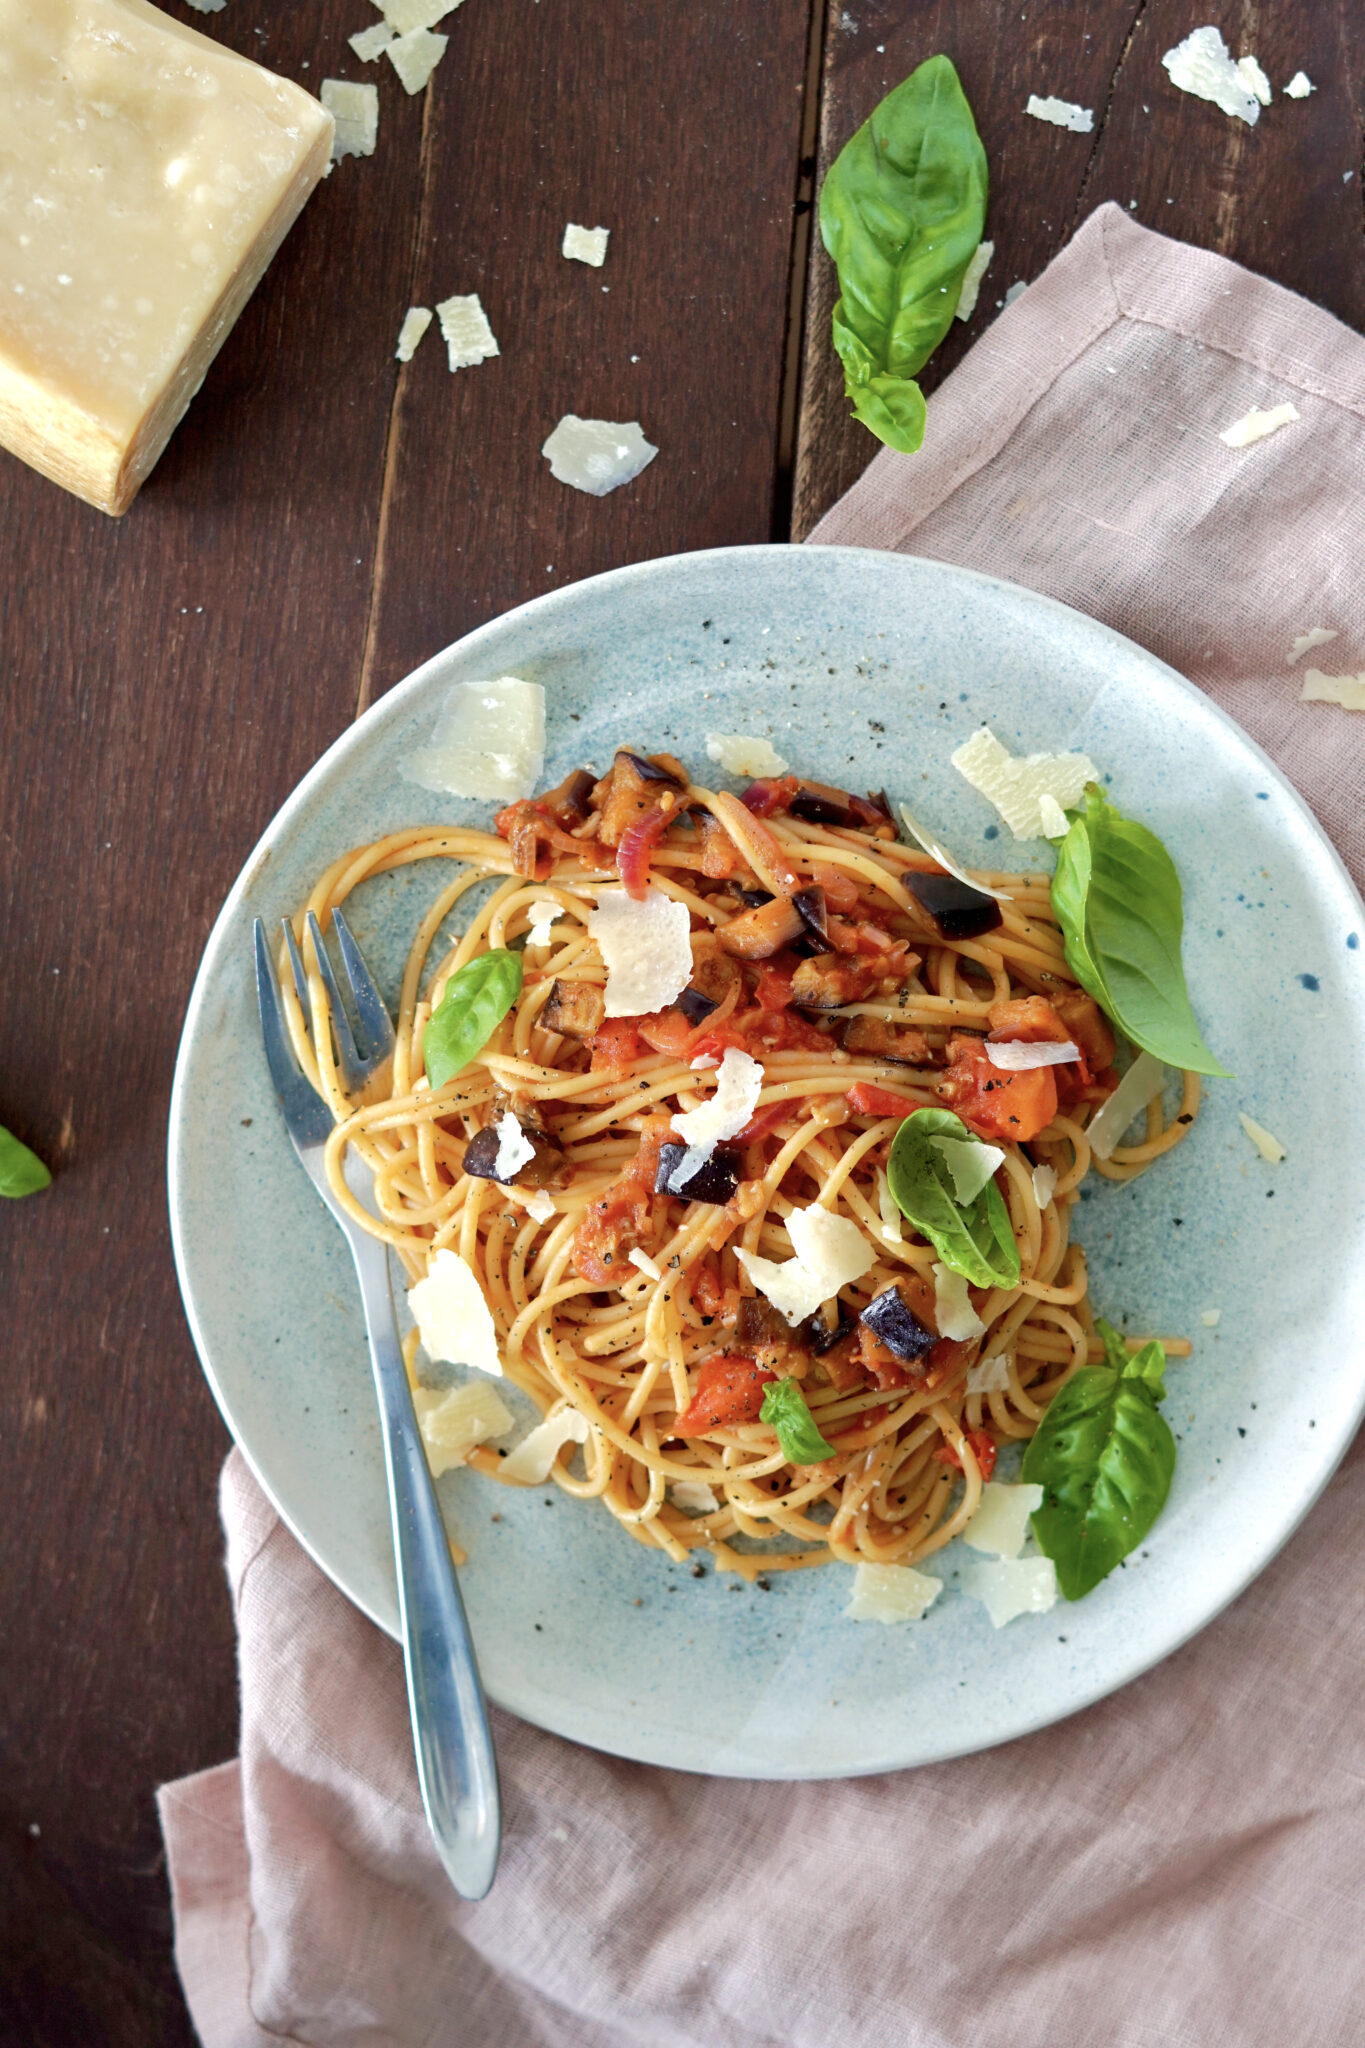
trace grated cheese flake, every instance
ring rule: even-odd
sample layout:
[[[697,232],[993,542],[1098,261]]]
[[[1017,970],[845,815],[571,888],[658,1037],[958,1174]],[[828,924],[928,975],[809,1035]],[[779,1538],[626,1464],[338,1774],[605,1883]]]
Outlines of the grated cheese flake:
[[[1049,1165],[1039,1165],[1034,1168],[1031,1176],[1034,1198],[1040,1210],[1045,1210],[1052,1200],[1057,1181],[1057,1172]]]
[[[1039,819],[1043,836],[1050,840],[1057,840],[1065,837],[1070,828],[1065,812],[1052,794],[1045,791],[1039,799]]]
[[[599,948],[606,971],[605,1015],[608,1019],[646,1015],[672,1005],[691,977],[690,915],[686,906],[651,886],[643,900],[632,899],[623,888],[602,888],[588,920],[588,932]]]
[[[658,454],[658,448],[645,439],[639,422],[620,423],[583,419],[571,414],[563,417],[542,445],[541,454],[549,461],[552,475],[559,481],[592,495],[603,496],[636,478]]]
[[[527,944],[540,946],[551,944],[552,927],[562,914],[561,905],[552,899],[533,899],[528,912]]]
[[[500,1465],[500,1477],[522,1484],[540,1484],[548,1478],[561,1448],[568,1443],[586,1443],[590,1433],[588,1419],[575,1408],[567,1405],[552,1413],[526,1436]]]
[[[529,1140],[514,1113],[509,1110],[499,1120],[496,1126],[499,1142],[494,1162],[494,1177],[500,1181],[510,1180],[521,1167],[535,1158],[535,1145]]]
[[[881,1234],[886,1243],[904,1244],[903,1214],[890,1189],[888,1176],[885,1169],[878,1168],[876,1172],[877,1199],[881,1225]]]
[[[1222,1311],[1217,1307],[1200,1311],[1200,1321],[1205,1327],[1214,1328],[1220,1323]]]
[[[188,4],[196,11],[202,14],[209,14],[223,11],[226,5],[226,0],[188,0]]]
[[[1093,132],[1093,110],[1050,96],[1042,98],[1030,93],[1025,109],[1026,113],[1042,121],[1079,133]]]
[[[953,1184],[956,1202],[965,1207],[975,1200],[1005,1160],[1004,1149],[970,1139],[961,1139],[950,1137],[932,1137],[930,1143],[943,1157]]]
[[[1365,711],[1365,671],[1355,675],[1329,676],[1313,667],[1305,672],[1300,701],[1333,703],[1347,710]]]
[[[987,1394],[993,1392],[1005,1392],[1009,1389],[1013,1354],[1005,1352],[977,1360],[969,1367],[964,1388],[968,1394]]]
[[[673,1482],[669,1488],[670,1497],[678,1507],[690,1515],[706,1515],[716,1512],[721,1504],[713,1490],[706,1482],[685,1480]]]
[[[444,1247],[432,1254],[426,1276],[408,1291],[407,1302],[419,1330],[422,1347],[433,1361],[461,1364],[494,1376],[502,1376],[493,1317],[472,1268],[460,1255]]]
[[[371,156],[376,148],[378,117],[378,89],[373,84],[324,79],[318,89],[321,102],[333,116],[335,124],[331,158],[334,162],[348,156]]]
[[[978,246],[965,270],[954,317],[965,322],[970,318],[977,305],[981,283],[994,253],[994,241],[983,240]]]
[[[1051,1559],[1044,1557],[1027,1557],[979,1563],[966,1568],[962,1581],[964,1590],[984,1604],[995,1627],[1000,1628],[1021,1614],[1047,1612],[1056,1604],[1057,1592],[1055,1568]]]
[[[1040,802],[1048,794],[1063,812],[1078,805],[1087,783],[1098,780],[1099,771],[1084,753],[1012,755],[985,724],[951,754],[952,764],[972,788],[988,800],[1009,826],[1016,840],[1047,837]]]
[[[386,48],[386,53],[406,92],[413,96],[425,87],[446,49],[450,38],[423,28],[418,28],[401,35]]]
[[[497,1392],[486,1380],[475,1380],[463,1386],[435,1392],[419,1386],[411,1394],[432,1475],[438,1477],[447,1470],[465,1463],[469,1454],[479,1443],[507,1434],[515,1425],[513,1416]]]
[[[1274,93],[1267,75],[1254,55],[1247,54],[1236,61],[1236,69],[1241,79],[1262,106],[1270,106]]]
[[[1234,63],[1218,27],[1206,26],[1196,29],[1179,44],[1164,54],[1161,60],[1175,87],[1213,103],[1228,115],[1255,126],[1261,110],[1260,102]]]
[[[448,350],[449,369],[453,372],[476,365],[500,354],[499,348],[477,294],[453,296],[438,304],[435,309]]]
[[[382,20],[348,38],[349,45],[362,62],[374,62],[395,39],[397,32],[387,20]]]
[[[432,311],[426,307],[414,306],[407,310],[399,332],[395,354],[397,360],[401,362],[411,361],[418,345],[424,336],[433,319]]]
[[[537,1190],[530,1196],[525,1205],[528,1212],[536,1221],[543,1223],[549,1221],[556,1213],[556,1207],[552,1196],[545,1190]]]
[[[1266,1163],[1278,1164],[1287,1157],[1286,1147],[1266,1129],[1243,1112],[1239,1112],[1239,1119],[1245,1133]]]
[[[1267,410],[1253,409],[1219,434],[1219,439],[1231,448],[1243,448],[1265,438],[1301,417],[1297,409],[1292,403],[1287,402]]]
[[[857,1224],[816,1204],[791,1211],[784,1221],[796,1256],[779,1264],[740,1248],[736,1258],[749,1279],[793,1326],[811,1316],[822,1303],[865,1274],[876,1263],[876,1253]]]
[[[990,1065],[1001,1071],[1026,1072],[1074,1062],[1081,1058],[1080,1048],[1070,1041],[1057,1042],[1001,1041],[987,1040],[985,1048]]]
[[[1303,71],[1299,70],[1284,88],[1284,96],[1293,99],[1302,99],[1307,97],[1317,89]]]
[[[402,778],[430,791],[503,804],[531,795],[542,771],[545,740],[545,702],[543,686],[511,675],[488,680],[456,684],[448,693],[428,744],[399,763]]]
[[[649,1278],[657,1282],[664,1278],[663,1270],[653,1258],[639,1246],[632,1248],[628,1254],[629,1262],[636,1266],[639,1271]]]
[[[970,1341],[984,1334],[986,1327],[972,1306],[966,1278],[940,1262],[935,1262],[932,1268],[935,1286],[935,1321],[939,1335],[954,1341]]]
[[[1100,1160],[1110,1159],[1132,1123],[1164,1086],[1165,1066],[1147,1051],[1141,1051],[1137,1056],[1110,1097],[1103,1103],[1087,1127],[1086,1133],[1092,1153]]]
[[[1338,630],[1319,627],[1311,627],[1295,638],[1287,659],[1287,665],[1293,667],[1303,655],[1339,637]]]
[[[845,1617],[856,1622],[873,1622],[890,1625],[921,1619],[942,1591],[942,1581],[907,1566],[860,1564],[855,1568],[850,1602],[844,1610]]]
[[[747,1053],[737,1047],[727,1047],[717,1072],[715,1092],[694,1110],[673,1115],[672,1130],[685,1141],[688,1148],[669,1179],[670,1190],[677,1192],[714,1153],[717,1144],[738,1134],[753,1116],[764,1081],[764,1068]]]
[[[460,5],[463,0],[374,0],[381,13],[399,36],[404,36],[420,30],[429,29]]]
[[[919,824],[907,806],[902,803],[898,807],[905,827],[914,841],[944,870],[969,887],[1000,901],[1013,900],[1009,892],[989,886],[966,871],[928,831]]]
[[[1009,1559],[1018,1559],[1028,1532],[1029,1517],[1042,1504],[1043,1488],[1037,1484],[1014,1484],[990,1481],[983,1485],[980,1505],[962,1530],[962,1539],[971,1548]]]
[[[561,249],[562,257],[579,261],[592,267],[602,267],[606,257],[610,230],[599,226],[590,229],[571,222],[565,226]]]
[[[707,756],[728,774],[738,777],[782,776],[787,772],[788,762],[774,750],[769,739],[755,736],[707,732],[705,744]]]

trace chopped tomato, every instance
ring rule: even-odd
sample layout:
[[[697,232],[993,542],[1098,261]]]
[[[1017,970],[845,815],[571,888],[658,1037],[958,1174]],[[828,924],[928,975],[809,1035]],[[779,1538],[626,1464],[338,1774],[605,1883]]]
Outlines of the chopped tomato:
[[[865,1325],[859,1327],[855,1356],[858,1364],[879,1389],[888,1391],[908,1387],[914,1383],[906,1364],[877,1339]]]
[[[680,1010],[666,1010],[632,1020],[641,1039],[652,1049],[671,1058],[684,1060],[694,1056],[693,1042],[697,1035],[696,1028],[691,1025]]]
[[[751,1143],[766,1135],[776,1126],[793,1114],[793,1104],[782,1099],[756,1111],[754,1115],[738,1134],[733,1142],[740,1145]]]
[[[1043,1068],[1012,1072],[992,1067],[982,1039],[956,1034],[948,1044],[949,1069],[936,1088],[938,1093],[980,1137],[1024,1143],[1037,1136],[1057,1116],[1058,1100],[1055,1069]]]
[[[1075,1043],[1083,1056],[1077,1062],[1069,1062],[1052,1070],[1060,1101],[1070,1105],[1090,1083],[1091,1075],[1080,1039],[1075,1038],[1053,1003],[1038,995],[995,1003],[988,1012],[992,1041],[1009,1040],[1030,1043]],[[1096,1018],[1102,1023],[1097,1007],[1083,996]]]
[[[675,1424],[675,1433],[681,1436],[699,1435],[711,1430],[758,1421],[765,1388],[778,1376],[760,1368],[752,1358],[734,1355],[720,1355],[709,1360],[701,1367],[693,1400]]]
[[[790,1007],[793,993],[792,974],[796,965],[794,957],[778,955],[760,965],[755,996],[756,1004],[763,1012],[778,1012]]]
[[[579,1277],[600,1286],[617,1283],[626,1252],[644,1235],[650,1221],[661,1145],[668,1136],[671,1118],[655,1115],[645,1120],[638,1152],[624,1171],[587,1209],[575,1234],[571,1264]]]
[[[615,1019],[604,1022],[588,1041],[593,1071],[606,1071],[619,1076],[627,1072],[640,1055],[639,1033],[636,1019]]]
[[[714,1260],[708,1258],[703,1260],[694,1270],[691,1277],[690,1291],[693,1300],[703,1316],[715,1317],[721,1312],[725,1301],[725,1292]]]
[[[977,1463],[984,1483],[990,1481],[995,1467],[997,1455],[997,1444],[984,1429],[967,1432],[965,1440]],[[959,1470],[963,1469],[961,1457],[954,1446],[944,1443],[932,1454],[936,1460]]]
[[[832,1040],[792,1010],[768,1011],[756,1008],[746,1012],[735,1021],[750,1050],[828,1052]]]
[[[853,1114],[881,1117],[893,1116],[904,1117],[910,1115],[918,1105],[913,1101],[879,1085],[867,1082],[858,1082],[847,1091],[847,1100]]]

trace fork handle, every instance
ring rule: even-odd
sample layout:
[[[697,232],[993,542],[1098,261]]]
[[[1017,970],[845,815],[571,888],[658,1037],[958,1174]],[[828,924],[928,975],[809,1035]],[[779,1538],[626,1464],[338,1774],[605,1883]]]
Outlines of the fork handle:
[[[442,1862],[457,1892],[470,1900],[484,1897],[493,1883],[500,1843],[500,1797],[495,1753],[477,1662],[444,1525],[415,1414],[394,1318],[386,1246],[374,1238],[353,1244],[379,1405],[388,1473],[404,1658],[417,1768],[423,1804]]]

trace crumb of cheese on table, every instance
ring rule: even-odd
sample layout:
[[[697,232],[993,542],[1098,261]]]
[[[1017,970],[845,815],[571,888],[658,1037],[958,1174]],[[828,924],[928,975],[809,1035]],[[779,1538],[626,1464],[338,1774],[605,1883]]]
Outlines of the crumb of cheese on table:
[[[0,127],[4,156],[4,202],[0,209],[0,442],[44,474],[105,512],[123,513],[154,464],[287,231],[327,166],[334,124],[309,94],[139,0],[0,0]]]
[[[447,344],[449,367],[452,372],[475,365],[500,354],[499,348],[477,294],[453,296],[437,304],[436,313]]]
[[[425,87],[446,49],[449,38],[420,28],[400,36],[386,47],[386,54],[409,95],[414,95]]]
[[[375,152],[378,123],[378,89],[372,84],[329,79],[321,81],[320,96],[323,104],[335,119],[335,130],[331,153],[334,161],[350,156],[370,156]]]
[[[413,306],[406,313],[399,332],[395,353],[397,361],[406,362],[411,360],[417,347],[431,323],[433,316],[431,309],[421,306]]]
[[[593,267],[602,267],[607,252],[610,230],[600,226],[589,229],[574,223],[568,223],[565,228],[561,248],[562,255],[567,259],[577,260]]]

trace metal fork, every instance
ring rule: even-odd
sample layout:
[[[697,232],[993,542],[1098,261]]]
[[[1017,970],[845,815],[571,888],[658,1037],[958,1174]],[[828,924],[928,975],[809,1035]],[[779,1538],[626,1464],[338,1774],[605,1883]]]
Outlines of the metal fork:
[[[395,1321],[386,1245],[347,1215],[327,1184],[323,1151],[335,1124],[331,1109],[309,1082],[294,1056],[265,929],[259,919],[254,926],[257,989],[267,1061],[290,1137],[301,1163],[348,1240],[358,1275],[380,1413],[389,1486],[405,1667],[418,1775],[425,1812],[445,1869],[460,1895],[480,1900],[493,1883],[500,1845],[500,1801],[495,1752],[477,1664],[449,1546],[415,1414]],[[395,1034],[382,998],[340,911],[332,916],[359,1031],[352,1028],[316,918],[309,912],[307,930],[327,996],[339,1080],[348,1096],[356,1097],[391,1056]],[[347,1154],[346,1183],[362,1205],[374,1209],[373,1176],[352,1148]],[[289,920],[282,927],[305,1026],[311,1021],[304,964]]]

